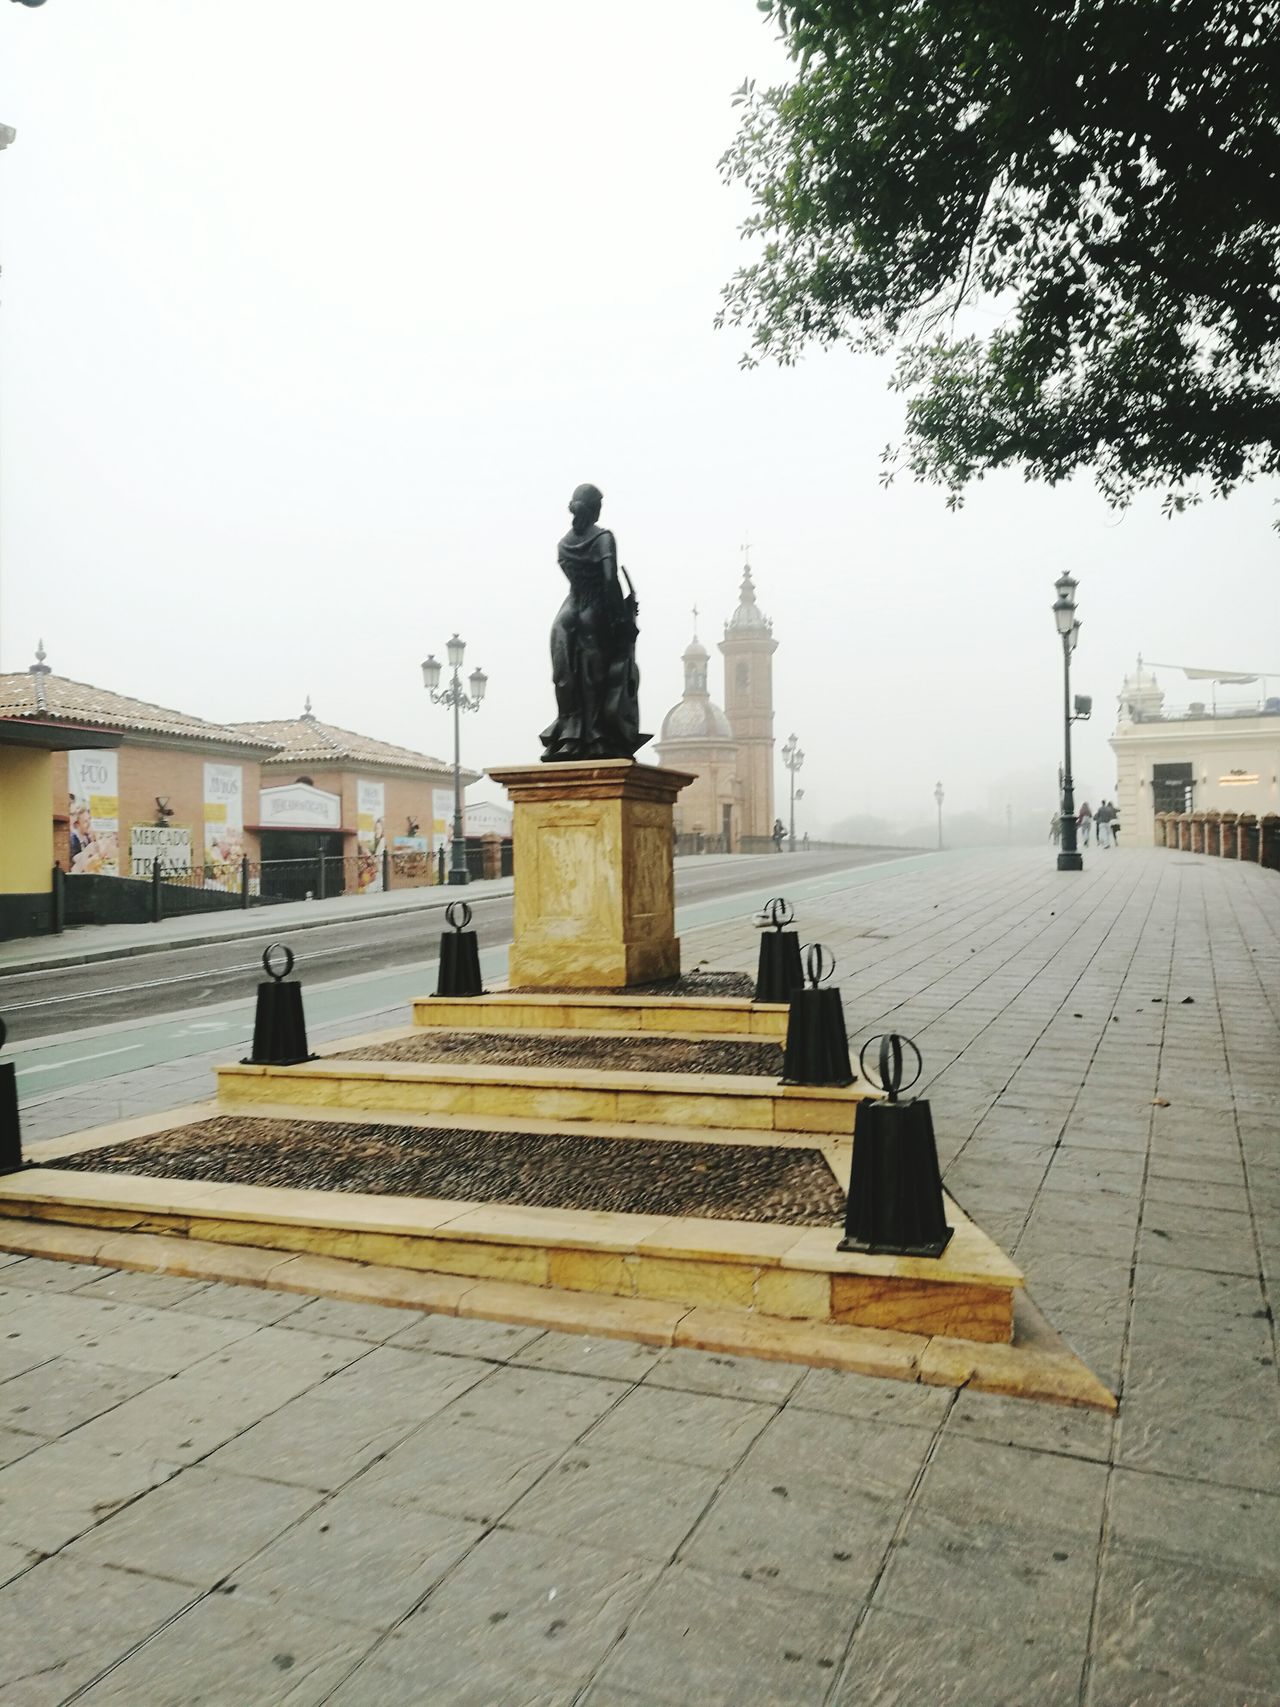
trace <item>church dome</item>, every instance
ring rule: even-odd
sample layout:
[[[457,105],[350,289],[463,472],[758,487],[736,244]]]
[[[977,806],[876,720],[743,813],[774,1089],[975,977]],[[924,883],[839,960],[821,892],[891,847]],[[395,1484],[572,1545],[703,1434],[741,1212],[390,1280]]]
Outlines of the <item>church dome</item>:
[[[733,732],[725,712],[704,694],[682,699],[667,714],[662,723],[659,741],[734,740]]]
[[[726,625],[726,634],[731,631],[754,630],[771,631],[773,623],[763,615],[757,604],[750,566],[744,565],[739,604]]]

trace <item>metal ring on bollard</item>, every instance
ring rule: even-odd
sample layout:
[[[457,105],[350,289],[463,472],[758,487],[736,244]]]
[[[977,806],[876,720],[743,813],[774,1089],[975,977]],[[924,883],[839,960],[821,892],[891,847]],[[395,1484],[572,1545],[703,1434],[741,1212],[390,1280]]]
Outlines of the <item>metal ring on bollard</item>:
[[[923,1066],[922,1055],[914,1041],[900,1034],[890,1033],[867,1039],[859,1053],[859,1066],[863,1074],[875,1087],[884,1091],[890,1101],[896,1100],[900,1090],[911,1088],[920,1078]],[[903,1046],[915,1055],[917,1063],[916,1072],[903,1084]],[[879,1045],[878,1072],[874,1076],[866,1065],[865,1055],[875,1044]]]
[[[263,951],[262,962],[265,971],[275,982],[280,983],[292,973],[295,963],[294,952],[285,943],[272,943]],[[278,951],[284,955],[283,969],[277,972],[273,967],[271,957]]]
[[[455,900],[447,905],[445,911],[447,922],[456,931],[462,931],[469,927],[472,917],[472,910],[468,902],[464,900]]]
[[[829,957],[820,942],[814,942],[806,947],[806,973],[811,987],[816,989],[833,975],[836,965],[834,956]]]
[[[793,907],[781,896],[767,901],[764,911],[773,928],[780,931],[794,922],[795,915]]]

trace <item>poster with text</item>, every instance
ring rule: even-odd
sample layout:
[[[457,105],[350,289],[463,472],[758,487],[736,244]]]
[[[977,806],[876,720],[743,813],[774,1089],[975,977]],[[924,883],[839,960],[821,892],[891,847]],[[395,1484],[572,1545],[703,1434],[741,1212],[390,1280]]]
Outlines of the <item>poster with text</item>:
[[[438,846],[449,843],[452,836],[454,801],[453,790],[437,788],[432,790],[432,831],[433,845]]]
[[[204,768],[204,855],[206,887],[231,891],[239,891],[241,873],[241,861],[245,851],[244,826],[243,767],[236,765],[205,763]]]
[[[357,885],[360,892],[377,892],[383,888],[383,852],[386,845],[385,828],[385,784],[357,778]]]
[[[118,754],[109,750],[68,751],[68,771],[70,843],[70,873],[118,876]]]

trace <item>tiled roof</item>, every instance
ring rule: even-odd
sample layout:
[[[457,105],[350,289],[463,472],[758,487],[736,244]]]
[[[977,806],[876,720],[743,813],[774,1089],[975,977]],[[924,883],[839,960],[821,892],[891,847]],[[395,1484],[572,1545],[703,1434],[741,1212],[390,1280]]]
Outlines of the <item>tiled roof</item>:
[[[444,760],[362,735],[324,722],[309,714],[297,718],[236,724],[234,728],[271,744],[279,750],[263,762],[264,769],[281,768],[296,770],[302,766],[341,766],[355,764],[364,766],[415,770],[445,775],[453,768]],[[463,769],[464,778],[476,781],[480,773]]]
[[[59,676],[40,665],[27,671],[0,675],[0,716],[65,722],[120,731],[152,734],[230,746],[265,750],[273,744],[248,726],[232,727],[215,724],[176,710],[118,694]]]

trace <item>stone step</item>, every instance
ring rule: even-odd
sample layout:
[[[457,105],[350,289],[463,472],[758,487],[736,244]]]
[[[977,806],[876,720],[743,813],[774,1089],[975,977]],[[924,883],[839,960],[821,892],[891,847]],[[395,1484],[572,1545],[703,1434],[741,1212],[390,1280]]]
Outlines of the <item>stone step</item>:
[[[418,1026],[476,1030],[563,1029],[634,1034],[680,1034],[688,1036],[755,1037],[783,1041],[786,1035],[788,1010],[787,1004],[756,1003],[746,998],[642,996],[568,993],[515,993],[497,990],[481,996],[461,999],[426,996],[413,1001],[413,1023]]]
[[[340,1046],[314,1061],[286,1068],[237,1063],[217,1069],[218,1096],[224,1104],[279,1102],[296,1106],[374,1110],[390,1112],[629,1122],[700,1129],[707,1128],[852,1135],[856,1104],[870,1092],[862,1086],[818,1087],[785,1085],[763,1076],[682,1072],[631,1072],[606,1069],[492,1065],[457,1062],[418,1063],[342,1059]]]
[[[954,1235],[940,1259],[840,1252],[840,1229],[667,1214],[632,1214],[413,1196],[289,1188],[57,1166],[61,1157],[140,1142],[157,1133],[170,1150],[174,1132],[226,1114],[225,1105],[212,1103],[132,1120],[41,1146],[41,1166],[0,1177],[0,1215],[94,1226],[124,1232],[169,1233],[222,1244],[337,1257],[440,1275],[470,1277],[607,1296],[721,1308],[808,1323],[833,1323],[999,1344],[1010,1344],[1022,1274],[952,1199],[945,1206]],[[294,1128],[299,1122],[379,1124],[377,1114],[245,1102],[234,1112]],[[820,1145],[839,1181],[848,1177],[849,1146]],[[603,1144],[631,1142],[624,1130],[588,1124],[580,1128]],[[719,1134],[722,1140],[770,1146],[765,1133]],[[438,1116],[413,1118],[428,1142],[431,1128],[456,1124]]]

